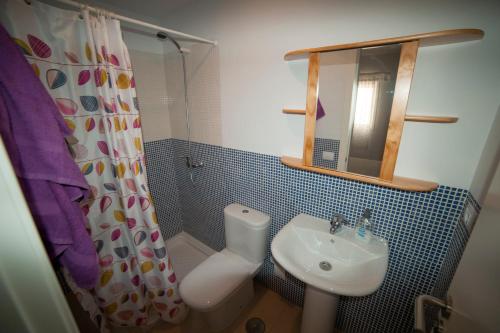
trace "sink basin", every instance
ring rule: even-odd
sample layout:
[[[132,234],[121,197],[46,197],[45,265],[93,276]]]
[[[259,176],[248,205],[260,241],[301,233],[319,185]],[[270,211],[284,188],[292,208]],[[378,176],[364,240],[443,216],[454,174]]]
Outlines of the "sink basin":
[[[350,296],[364,296],[372,293],[379,288],[387,271],[388,259],[388,246],[386,241],[374,235],[368,243],[355,238],[353,228],[344,226],[333,235],[329,233],[330,225],[329,221],[313,217],[306,214],[300,214],[292,219],[274,238],[271,245],[272,256],[286,270],[301,281],[320,290],[339,295]]]

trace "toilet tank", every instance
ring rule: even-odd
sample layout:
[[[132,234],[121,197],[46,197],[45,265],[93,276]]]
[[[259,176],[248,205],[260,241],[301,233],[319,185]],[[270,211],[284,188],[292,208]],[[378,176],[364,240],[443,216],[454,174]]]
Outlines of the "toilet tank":
[[[259,211],[235,203],[229,205],[224,209],[226,248],[232,252],[254,263],[262,263],[266,255],[266,250],[270,224],[271,220],[270,216]]]

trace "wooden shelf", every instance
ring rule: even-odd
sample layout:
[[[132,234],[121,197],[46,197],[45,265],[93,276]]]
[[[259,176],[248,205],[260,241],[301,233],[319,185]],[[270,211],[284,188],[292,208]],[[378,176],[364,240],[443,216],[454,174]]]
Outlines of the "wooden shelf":
[[[394,176],[392,181],[389,181],[374,177],[329,169],[325,169],[312,166],[304,166],[302,159],[292,157],[282,156],[280,159],[281,163],[291,168],[338,177],[385,187],[397,189],[405,191],[428,192],[435,190],[438,186],[438,184],[433,182],[424,181],[408,178]]]
[[[405,115],[405,121],[415,122],[438,123],[455,123],[458,121],[459,117],[439,116],[435,116],[413,115]],[[305,115],[306,111],[302,109],[283,109],[282,113],[288,114],[301,115]]]
[[[419,46],[422,47],[463,42],[482,39],[484,36],[484,31],[477,29],[455,29],[451,30],[447,30],[397,37],[388,38],[369,41],[351,43],[334,45],[312,48],[308,48],[290,51],[285,54],[284,59],[286,60],[307,59],[310,53],[321,52],[325,52],[352,49],[377,46],[415,41],[419,41]]]
[[[405,117],[405,121],[417,122],[436,123],[455,123],[458,121],[458,117],[437,116],[433,116],[413,115],[406,115]]]
[[[305,113],[306,113],[304,109],[283,109],[282,112],[286,114],[290,114],[305,115]]]

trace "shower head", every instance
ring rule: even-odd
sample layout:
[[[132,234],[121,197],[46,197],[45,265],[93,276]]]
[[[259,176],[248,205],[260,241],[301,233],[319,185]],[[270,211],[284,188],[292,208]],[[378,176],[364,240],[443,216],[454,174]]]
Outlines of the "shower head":
[[[160,39],[166,39],[168,35],[165,33],[160,31],[157,33],[157,37]]]
[[[181,47],[179,43],[169,35],[167,33],[160,31],[155,35],[161,40],[168,40],[172,42],[178,50],[180,53],[184,53],[185,50],[182,48]]]

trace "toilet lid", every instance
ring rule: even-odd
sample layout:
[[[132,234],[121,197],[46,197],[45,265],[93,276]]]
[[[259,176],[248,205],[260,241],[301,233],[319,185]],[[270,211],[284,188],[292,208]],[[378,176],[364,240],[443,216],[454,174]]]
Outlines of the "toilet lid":
[[[218,252],[209,257],[188,274],[180,283],[180,294],[185,303],[195,309],[202,311],[206,311],[216,306],[220,303],[240,285],[245,279],[250,278],[256,266],[241,257],[230,253],[222,253]]]

